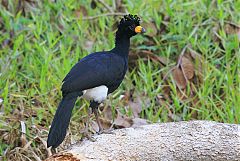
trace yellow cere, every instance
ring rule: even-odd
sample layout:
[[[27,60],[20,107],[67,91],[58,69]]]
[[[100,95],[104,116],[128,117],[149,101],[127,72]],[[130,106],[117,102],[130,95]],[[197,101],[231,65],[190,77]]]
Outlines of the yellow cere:
[[[141,33],[142,31],[142,27],[141,26],[137,26],[136,28],[135,26],[135,32],[137,33]]]

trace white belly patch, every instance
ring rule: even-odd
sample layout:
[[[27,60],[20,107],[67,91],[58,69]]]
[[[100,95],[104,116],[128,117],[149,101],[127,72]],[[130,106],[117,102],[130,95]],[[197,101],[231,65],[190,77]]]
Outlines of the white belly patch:
[[[83,91],[83,98],[87,99],[88,100],[93,100],[98,102],[99,103],[103,102],[106,98],[107,97],[108,89],[105,85],[102,85],[97,87],[89,89]]]

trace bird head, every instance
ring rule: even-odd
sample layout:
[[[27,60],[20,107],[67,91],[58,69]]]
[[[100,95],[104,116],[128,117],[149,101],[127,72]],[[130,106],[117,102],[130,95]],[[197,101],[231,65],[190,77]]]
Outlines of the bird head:
[[[130,15],[125,15],[121,20],[118,26],[118,31],[122,34],[124,34],[128,36],[129,37],[131,37],[139,33],[144,33],[145,31],[145,29],[141,26],[140,25],[140,19],[137,15],[133,15],[129,14]]]

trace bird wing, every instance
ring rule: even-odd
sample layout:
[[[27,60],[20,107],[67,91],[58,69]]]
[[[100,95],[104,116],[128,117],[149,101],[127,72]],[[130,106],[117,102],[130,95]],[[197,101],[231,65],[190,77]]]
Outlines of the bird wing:
[[[116,79],[124,72],[122,69],[124,65],[122,60],[118,58],[116,62],[116,56],[112,54],[110,54],[106,52],[101,52],[99,53],[95,53],[88,56],[80,60],[70,71],[64,79],[63,82],[62,89],[63,93],[66,93],[76,91],[81,91],[92,88],[102,85],[106,85],[110,84]]]

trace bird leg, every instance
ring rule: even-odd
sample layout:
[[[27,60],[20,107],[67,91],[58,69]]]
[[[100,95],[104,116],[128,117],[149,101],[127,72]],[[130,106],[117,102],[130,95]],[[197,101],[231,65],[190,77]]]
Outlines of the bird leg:
[[[90,117],[90,116],[92,112],[92,110],[90,106],[87,111],[88,111],[87,117],[86,128],[89,129]]]
[[[111,132],[112,126],[111,126],[109,130],[104,130],[100,122],[98,110],[98,106],[99,104],[98,102],[96,107],[95,105],[92,109],[96,119],[97,125],[98,123],[99,131],[96,133],[101,134],[103,133],[108,134],[114,134]]]
[[[97,124],[98,124],[99,129],[98,133],[100,133],[104,130],[103,129],[102,127],[99,119],[98,108],[93,108],[93,112],[95,116]]]
[[[92,110],[95,116],[96,120],[97,123],[99,128],[99,132],[98,133],[102,131],[103,131],[103,129],[100,122],[99,118],[98,109],[99,103],[94,101],[91,101],[90,103],[90,107],[92,107]]]
[[[90,116],[92,114],[92,110],[90,106],[88,109],[87,119],[84,131],[82,132],[85,137],[86,137],[91,141],[95,142],[97,140],[93,138],[92,135],[89,130]]]

